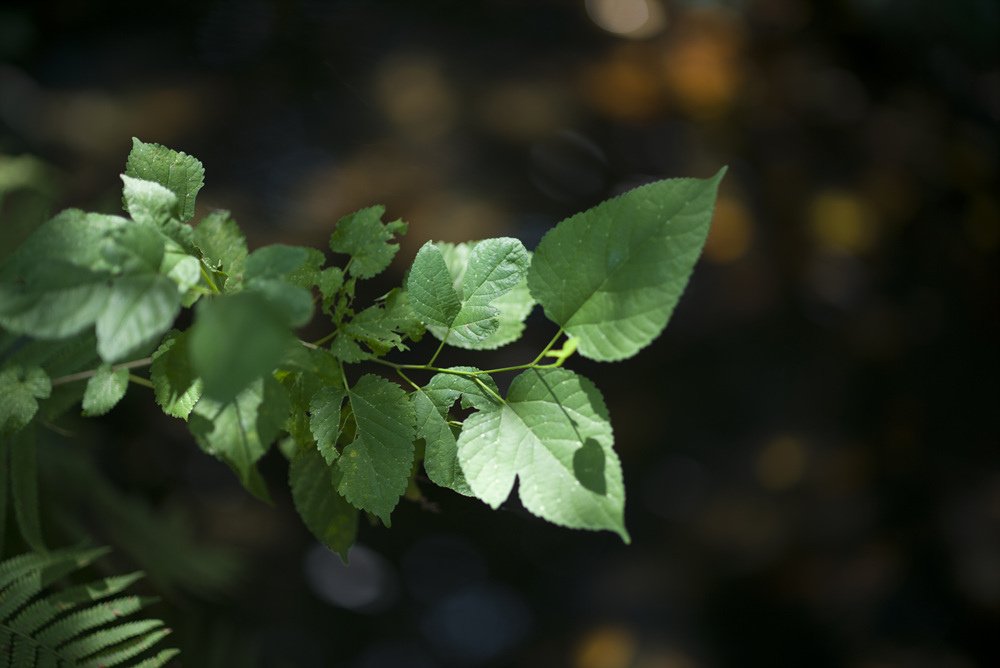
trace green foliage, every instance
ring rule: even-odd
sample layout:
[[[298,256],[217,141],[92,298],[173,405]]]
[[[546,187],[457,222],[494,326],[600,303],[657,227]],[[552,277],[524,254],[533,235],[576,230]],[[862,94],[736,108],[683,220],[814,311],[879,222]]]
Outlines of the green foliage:
[[[111,577],[57,589],[53,586],[67,576],[88,566],[107,550],[68,549],[46,553],[27,553],[0,562],[0,655],[6,665],[28,668],[34,666],[84,667],[95,668],[110,666],[152,667],[165,665],[178,651],[171,649],[152,650],[170,632],[160,620],[123,620],[151,604],[151,600],[124,593],[125,589],[139,578],[141,574]]]
[[[385,271],[399,250],[397,238],[408,230],[403,221],[383,222],[384,208],[376,205],[342,218],[331,233],[330,250],[349,259],[331,267],[320,250],[278,244],[248,252],[245,237],[227,212],[213,212],[189,226],[203,179],[202,164],[188,155],[136,140],[122,179],[126,218],[68,210],[42,225],[0,265],[0,425],[3,435],[0,481],[9,489],[21,535],[34,549],[43,550],[35,479],[34,423],[54,420],[77,401],[87,416],[108,412],[122,397],[130,381],[149,386],[164,413],[185,420],[198,446],[227,464],[251,493],[266,501],[270,495],[256,465],[278,438],[284,438],[292,498],[306,526],[326,545],[346,559],[362,511],[388,525],[399,500],[414,493],[423,473],[433,483],[498,508],[518,483],[521,504],[537,516],[566,527],[613,531],[626,541],[623,480],[606,403],[592,382],[562,366],[576,353],[606,362],[632,356],[662,333],[687,282],[708,231],[721,171],[714,178],[659,181],[631,191],[557,224],[531,254],[516,239],[500,238],[460,244],[428,243],[419,249],[404,285],[361,307],[355,304],[358,283]],[[433,365],[444,345],[470,350],[493,349],[518,340],[536,301],[559,330],[531,362],[497,369]],[[428,363],[401,363],[386,358],[420,339],[427,329],[441,343]],[[315,342],[302,341],[297,331],[318,315],[329,323],[329,333]],[[186,330],[171,329],[181,308],[194,308],[194,324]],[[400,382],[352,368],[364,362],[396,374]],[[520,371],[503,394],[493,376]],[[142,625],[122,627],[147,638],[158,632]],[[65,646],[94,653],[93,645],[67,640]],[[149,366],[149,381],[133,372]]]
[[[707,236],[719,182],[726,171],[722,170],[709,180],[687,179],[666,180],[640,187],[559,223],[545,235],[535,252],[528,278],[529,289],[544,309],[547,317],[579,340],[579,351],[583,356],[600,361],[614,361],[629,358],[651,342],[663,331],[685,286]]]

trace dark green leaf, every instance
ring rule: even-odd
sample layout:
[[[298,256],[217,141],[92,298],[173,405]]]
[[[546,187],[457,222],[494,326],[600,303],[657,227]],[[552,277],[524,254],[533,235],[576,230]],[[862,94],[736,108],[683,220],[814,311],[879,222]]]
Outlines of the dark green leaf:
[[[341,411],[347,392],[343,387],[331,385],[319,389],[310,401],[310,429],[319,451],[328,465],[333,463],[339,454],[335,446],[340,435]]]
[[[40,367],[24,367],[17,365],[0,370],[0,434],[9,434],[21,430],[32,420],[38,409],[38,399],[48,398],[51,393],[51,383],[47,374]]]
[[[361,377],[355,386],[348,390],[348,400],[357,425],[356,437],[344,450],[336,464],[344,476],[338,488],[345,498],[357,507],[375,514],[388,526],[390,522],[390,514],[406,489],[414,458],[414,411],[404,392],[398,385],[383,378],[369,374]]]
[[[39,514],[39,503],[35,429],[29,428],[20,431],[10,438],[4,450],[9,449],[10,469],[8,477],[10,482],[13,505],[18,526],[22,537],[32,549],[43,552],[46,550],[42,536]],[[2,456],[9,456],[4,451]]]
[[[385,224],[380,221],[386,209],[379,205],[360,210],[343,218],[338,222],[330,240],[330,247],[333,252],[347,254],[352,256],[348,270],[351,275],[360,278],[370,278],[382,272],[388,267],[400,247],[392,241],[395,235],[405,234],[407,227],[402,221],[396,221]]]
[[[203,300],[198,304],[195,323],[190,331],[189,352],[195,374],[203,380],[205,394],[219,401],[225,402],[233,398],[253,381],[270,372],[278,365],[286,350],[295,341],[280,315],[274,312],[263,298],[253,293],[246,292]]]
[[[318,540],[341,557],[346,563],[348,551],[356,539],[359,512],[337,490],[339,471],[328,466],[315,449],[304,448],[293,458],[289,472],[289,482],[295,506],[304,523]]]
[[[229,402],[220,402],[204,396],[196,405],[189,421],[190,428],[201,448],[229,465],[237,475],[245,488],[262,500],[269,500],[269,495],[263,480],[256,468],[256,463],[265,453],[279,432],[288,415],[289,408],[288,397],[281,385],[269,376],[255,381]]]

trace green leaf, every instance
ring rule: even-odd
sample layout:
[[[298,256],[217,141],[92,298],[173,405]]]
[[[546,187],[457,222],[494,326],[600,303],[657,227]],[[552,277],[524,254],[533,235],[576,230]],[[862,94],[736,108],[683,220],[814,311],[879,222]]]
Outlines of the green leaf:
[[[135,178],[122,174],[121,178],[123,182],[123,194],[124,208],[132,217],[135,221],[159,226],[165,224],[178,209],[178,198],[176,194],[157,182]]]
[[[348,551],[355,541],[358,524],[358,510],[347,501],[337,490],[339,471],[328,466],[315,449],[301,449],[293,459],[289,471],[289,482],[295,507],[307,527],[320,542],[339,555],[346,563]]]
[[[405,234],[408,225],[399,220],[384,224],[380,221],[386,209],[382,205],[366,208],[342,218],[338,223],[330,239],[330,247],[333,252],[352,255],[348,270],[351,275],[364,279],[371,278],[385,270],[389,265],[399,249],[399,244],[391,243],[395,235]]]
[[[590,381],[566,369],[526,370],[513,380],[504,404],[476,412],[466,419],[457,443],[459,462],[474,495],[496,509],[509,495],[517,476],[521,501],[530,512],[553,523],[573,528],[614,531],[629,543],[623,519],[624,493],[620,464],[612,447],[613,437],[607,410],[602,397]]]
[[[172,212],[175,217],[182,222],[192,219],[195,211],[195,199],[204,182],[204,169],[202,163],[193,157],[157,144],[143,142],[133,137],[133,147],[127,159],[125,176],[155,182],[174,193],[177,199]],[[129,205],[126,199],[126,210]]]
[[[15,517],[23,539],[34,550],[44,552],[45,548],[39,516],[39,503],[36,446],[36,437],[34,428],[27,428],[20,431],[10,438],[5,446],[0,445],[0,456],[5,458],[9,456],[10,468],[8,476]]]
[[[291,327],[300,327],[309,323],[313,315],[313,300],[311,292],[306,289],[279,279],[267,278],[248,280],[245,284],[245,292],[258,295],[267,302],[273,312],[280,315],[282,322]]]
[[[186,420],[202,394],[202,380],[195,374],[190,360],[188,348],[189,342],[189,333],[175,331],[168,333],[157,350],[153,353],[150,371],[150,379],[154,386],[155,399],[166,414]]]
[[[49,270],[46,276],[20,284],[14,283],[0,284],[0,324],[9,331],[42,339],[59,339],[72,336],[93,325],[106,306],[111,292],[106,274],[94,272],[59,261],[53,261],[44,265]]]
[[[427,242],[420,249],[414,259],[407,281],[407,290],[412,306],[417,314],[425,324],[446,329],[451,327],[462,308],[460,297],[453,285],[454,281],[439,247],[432,242]]]
[[[719,182],[726,169],[709,179],[673,179],[642,186],[559,223],[545,235],[534,254],[527,279],[533,297],[542,305],[548,318],[579,339],[579,351],[583,356],[600,361],[613,361],[631,357],[662,333],[687,282],[707,236]]]
[[[319,268],[325,261],[323,254],[317,249],[279,244],[273,244],[256,250],[246,259],[245,277],[247,281],[254,279],[281,279],[293,285],[307,288],[315,284],[319,277]]]
[[[275,368],[290,345],[294,345],[294,339],[280,315],[274,312],[263,298],[251,291],[200,300],[196,313],[196,320],[190,331],[190,356],[195,374],[203,379],[205,394],[219,401],[229,401],[252,382]]]
[[[98,342],[98,353],[105,362],[113,362],[121,360],[153,341],[169,329],[179,312],[181,299],[176,286],[169,278],[156,274],[141,274],[115,279],[106,306],[96,320],[96,331]]]
[[[10,331],[38,338],[55,339],[71,336],[92,325],[105,307],[110,291],[108,280],[114,267],[107,259],[108,246],[114,244],[114,234],[129,222],[119,217],[85,213],[78,210],[66,210],[43,224],[0,266],[0,324]]]
[[[51,394],[51,383],[48,375],[39,367],[24,367],[17,365],[0,370],[0,431],[0,435],[13,433],[21,430],[32,420],[38,409],[38,399],[48,398]]]
[[[102,364],[96,374],[89,379],[84,393],[82,406],[84,415],[91,417],[103,415],[110,411],[125,395],[128,384],[128,370],[124,368],[113,370],[110,364]]]
[[[511,291],[523,281],[530,259],[521,242],[510,238],[481,240],[471,248],[459,282],[450,271],[440,248],[429,242],[418,252],[407,281],[407,290],[412,308],[438,339],[446,337],[449,344],[469,348],[476,348],[496,333],[500,325],[500,312],[493,302]]]
[[[367,308],[354,316],[344,327],[342,331],[357,341],[364,343],[378,356],[384,355],[393,348],[406,349],[402,344],[402,337],[394,329],[397,323],[383,305],[377,304]]]
[[[327,351],[294,345],[281,363],[282,369],[277,375],[281,383],[287,390],[291,406],[289,417],[285,424],[285,428],[300,447],[313,447],[314,439],[310,425],[310,411],[312,398],[323,388],[331,385],[338,387],[342,384],[340,370],[335,358]]]
[[[352,337],[346,334],[340,333],[332,341],[330,347],[330,352],[339,360],[348,364],[360,362],[371,358],[372,355],[364,351]]]
[[[104,258],[115,268],[115,273],[128,274],[156,274],[162,265],[167,240],[153,224],[134,222],[112,231],[110,237],[113,242],[103,245]]]
[[[347,395],[347,391],[343,387],[330,385],[322,388],[310,400],[310,430],[316,442],[317,449],[327,464],[331,466],[339,454],[335,447],[340,434],[342,404]]]
[[[388,527],[391,513],[406,488],[414,457],[414,414],[412,405],[407,399],[406,394],[398,385],[378,376],[368,374],[361,377],[355,386],[349,389],[347,397],[357,425],[355,439],[346,447],[336,463],[344,477],[337,489],[355,506],[377,515]]]
[[[461,341],[449,342],[463,348],[481,350],[492,350],[509,344],[519,339],[525,328],[525,321],[535,304],[527,285],[527,276],[526,271],[521,279],[511,291],[501,295],[491,302],[491,306],[497,309],[498,325],[497,330],[482,340],[477,342]],[[436,244],[440,248],[453,279],[456,290],[460,288],[468,267],[470,254],[477,242],[453,244],[440,242]]]
[[[464,394],[457,386],[461,385],[476,395],[476,400],[484,399],[488,405],[492,403],[470,379],[450,374],[436,374],[426,386],[411,393],[410,397],[414,407],[417,437],[425,440],[424,466],[430,480],[440,486],[448,488],[470,497],[472,492],[463,474],[457,455],[457,444],[453,428],[448,422],[449,412],[457,399]],[[456,369],[474,371],[470,368],[456,367]],[[488,376],[483,377],[492,383]],[[467,387],[462,381],[468,381]]]
[[[200,221],[194,232],[194,244],[202,254],[203,260],[209,267],[222,273],[227,277],[225,285],[228,292],[241,282],[248,254],[246,241],[238,225],[230,216],[229,211],[214,211]]]
[[[259,498],[269,502],[269,495],[263,480],[256,468],[256,463],[265,453],[279,432],[288,415],[289,408],[288,397],[281,385],[269,376],[257,380],[229,402],[220,402],[206,396],[197,403],[190,418],[189,426],[199,445],[203,450],[225,462],[236,474],[245,488]]]
[[[27,668],[33,666],[156,666],[175,654],[176,650],[162,650],[149,659],[126,663],[131,658],[138,656],[162,638],[166,632],[160,620],[123,621],[122,617],[133,614],[153,600],[132,596],[115,596],[135,580],[136,576],[119,576],[76,584],[58,581],[84,568],[107,551],[71,549],[51,552],[22,554],[0,563],[0,571],[16,574],[4,588],[4,600],[0,608],[0,646],[4,648],[5,665]]]
[[[323,309],[327,314],[331,313],[331,307],[334,299],[344,282],[344,277],[343,270],[338,267],[328,267],[320,272],[318,277],[317,284],[323,299]]]
[[[185,293],[197,284],[201,278],[201,265],[198,258],[188,254],[178,245],[171,241],[166,246],[162,262],[158,272],[165,275],[173,281],[181,294]]]

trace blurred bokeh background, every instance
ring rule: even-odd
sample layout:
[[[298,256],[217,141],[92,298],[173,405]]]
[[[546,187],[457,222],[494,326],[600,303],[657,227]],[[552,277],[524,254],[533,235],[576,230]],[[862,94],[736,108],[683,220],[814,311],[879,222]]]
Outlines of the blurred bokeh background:
[[[571,362],[602,389],[611,411],[629,495],[626,514],[635,544],[544,525],[511,500],[499,511],[425,485],[426,503],[402,502],[391,529],[364,526],[349,569],[316,545],[294,515],[283,481],[286,464],[276,451],[263,462],[277,505],[269,508],[246,495],[224,466],[199,452],[182,423],[166,418],[139,387],[107,419],[65,422],[63,484],[44,493],[71,497],[97,539],[131,545],[118,558],[149,570],[188,666],[697,668],[719,666],[971,667],[1000,665],[1000,322],[997,264],[1000,251],[1000,6],[993,0],[493,0],[483,2],[322,0],[216,0],[143,4],[102,0],[5,2],[0,12],[0,237],[5,253],[44,215],[67,206],[119,211],[120,173],[133,135],[192,153],[207,165],[199,212],[228,208],[247,231],[252,247],[277,242],[324,246],[338,216],[377,202],[412,225],[391,273],[368,296],[397,283],[422,242],[517,235],[530,249],[556,221],[648,179],[708,175],[729,164],[706,251],[666,334],[636,358],[617,365]],[[555,329],[536,311],[524,340],[494,354],[495,366],[531,359]],[[445,352],[444,363],[469,361],[461,351]]]

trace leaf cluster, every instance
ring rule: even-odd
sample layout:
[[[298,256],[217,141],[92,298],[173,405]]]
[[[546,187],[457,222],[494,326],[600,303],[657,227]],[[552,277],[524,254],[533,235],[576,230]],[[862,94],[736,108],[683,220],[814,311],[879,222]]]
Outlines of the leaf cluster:
[[[23,470],[32,423],[50,421],[79,401],[84,415],[101,415],[116,405],[131,384],[148,385],[165,413],[186,422],[200,449],[226,463],[250,493],[267,501],[271,494],[256,465],[277,441],[288,458],[290,492],[303,521],[319,540],[346,559],[362,513],[389,526],[395,506],[424,479],[497,508],[518,484],[520,501],[533,514],[564,527],[612,531],[629,541],[624,521],[624,487],[606,403],[592,381],[562,366],[575,353],[602,362],[632,357],[663,332],[702,249],[723,170],[710,179],[674,179],[642,186],[557,224],[531,253],[515,238],[499,238],[459,244],[426,242],[416,254],[404,284],[365,306],[355,302],[358,283],[383,273],[395,257],[407,225],[374,206],[341,218],[330,235],[328,250],[278,244],[251,250],[230,214],[217,210],[192,223],[205,172],[198,159],[136,139],[122,178],[125,217],[66,210],[44,224],[0,266],[0,429],[4,434],[4,458]],[[558,331],[533,361],[500,369],[434,366],[445,345],[472,351],[498,348],[519,339],[536,304]],[[439,342],[436,353],[424,364],[389,360],[428,334]],[[329,334],[316,341],[301,341],[297,331],[318,317],[329,323]],[[194,309],[194,324],[183,332],[173,326],[181,308]],[[38,521],[21,508],[18,524],[30,534]],[[399,382],[375,373],[354,371],[362,363],[394,373]],[[493,376],[516,373],[503,394]],[[13,493],[16,507],[37,491]],[[134,372],[149,367],[149,378]]]

